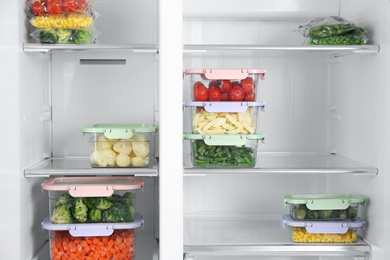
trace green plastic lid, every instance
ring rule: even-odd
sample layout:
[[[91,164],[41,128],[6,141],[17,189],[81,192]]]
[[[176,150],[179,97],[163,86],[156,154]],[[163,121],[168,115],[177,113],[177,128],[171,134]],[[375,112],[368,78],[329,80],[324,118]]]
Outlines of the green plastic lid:
[[[312,194],[310,195],[287,195],[282,198],[283,206],[286,207],[286,204],[305,204],[308,209],[313,210],[323,210],[332,209],[339,210],[348,208],[350,204],[358,203],[363,206],[367,205],[364,197],[360,195],[348,194]]]
[[[87,133],[104,133],[105,136],[110,139],[127,139],[131,137],[135,133],[154,133],[158,131],[158,127],[153,124],[92,124],[82,127],[83,136]]]
[[[183,138],[189,140],[204,140],[204,142],[208,145],[245,145],[248,139],[249,140],[260,140],[263,144],[264,142],[265,137],[264,135],[260,133],[252,134],[202,134],[184,133]]]

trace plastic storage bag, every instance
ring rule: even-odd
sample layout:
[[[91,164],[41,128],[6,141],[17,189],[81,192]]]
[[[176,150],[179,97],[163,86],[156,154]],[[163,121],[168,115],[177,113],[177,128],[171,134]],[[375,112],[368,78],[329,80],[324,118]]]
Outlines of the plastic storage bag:
[[[299,32],[304,36],[308,38],[306,42],[309,45],[362,45],[367,43],[367,32],[364,28],[356,26],[355,24],[341,17],[330,16],[328,17],[317,18],[308,22],[307,24],[299,26]]]
[[[56,15],[52,15],[36,16],[30,19],[30,23],[37,28],[52,28],[56,29],[60,28],[69,29],[87,29],[93,27],[93,17],[89,14],[85,12],[73,12],[71,13],[64,13]]]
[[[91,5],[90,1],[84,0],[29,0],[25,5],[25,13],[30,17],[34,16],[51,15],[55,15],[65,13],[79,12],[81,11],[86,12],[90,14],[94,17],[94,12]]]
[[[39,29],[30,34],[32,37],[41,43],[48,44],[91,44],[96,42],[96,35],[95,31],[91,29],[89,30],[79,30],[65,29],[61,28],[59,29],[49,28],[44,29]]]

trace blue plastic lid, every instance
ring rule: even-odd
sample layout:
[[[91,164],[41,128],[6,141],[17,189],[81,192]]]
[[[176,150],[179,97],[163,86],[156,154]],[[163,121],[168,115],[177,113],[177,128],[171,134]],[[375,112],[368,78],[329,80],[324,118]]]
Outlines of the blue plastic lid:
[[[90,223],[84,224],[86,223],[76,224],[53,224],[50,220],[50,218],[45,218],[41,225],[43,229],[51,231],[69,231],[70,235],[77,237],[103,236],[109,236],[113,234],[114,230],[123,229],[134,229],[140,227],[144,225],[144,220],[142,215],[135,213],[135,219],[133,222],[123,223]]]
[[[187,107],[204,107],[204,109],[208,112],[226,113],[239,112],[245,112],[248,108],[249,107],[259,107],[261,111],[265,112],[265,103],[261,102],[262,101],[254,102],[234,102],[230,101],[226,102],[222,101],[219,101],[215,102],[184,102],[183,106],[184,110]]]
[[[281,225],[283,229],[287,226],[296,227],[305,227],[306,231],[310,233],[315,233],[338,234],[342,234],[347,232],[349,228],[364,228],[366,222],[358,217],[356,220],[334,221],[316,221],[300,220],[296,220],[292,219],[290,215],[286,214],[281,216]]]

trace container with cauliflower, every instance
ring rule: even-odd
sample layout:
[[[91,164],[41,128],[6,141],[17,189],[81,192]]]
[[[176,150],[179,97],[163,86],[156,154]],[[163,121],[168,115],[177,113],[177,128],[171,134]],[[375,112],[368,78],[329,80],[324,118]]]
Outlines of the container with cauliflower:
[[[50,221],[54,224],[87,223],[113,223],[132,222],[135,216],[136,196],[137,190],[144,188],[144,181],[135,177],[61,177],[59,178],[51,178],[42,183],[42,190],[48,190]]]
[[[200,134],[184,133],[184,139],[191,141],[191,152],[192,164],[194,168],[235,168],[239,167],[244,168],[252,168],[256,166],[257,148],[258,141],[264,142],[264,135],[260,133],[254,134],[231,135],[217,134],[210,135],[208,134]]]
[[[83,134],[88,134],[90,161],[92,167],[150,167],[150,152],[153,152],[152,145],[153,133],[157,132],[158,128],[154,125],[138,124],[96,124],[92,125],[88,125],[83,128]]]
[[[192,107],[192,132],[198,134],[254,134],[256,131],[257,125],[257,115],[259,109],[264,111],[265,104],[261,102],[242,102],[238,103],[220,102],[187,102],[183,105],[186,107]]]
[[[290,232],[290,236],[293,242],[302,243],[353,243],[357,241],[357,234],[358,228],[364,228],[366,222],[359,218],[355,220],[332,221],[328,221],[296,220],[292,219],[290,215],[286,213],[286,215],[281,216],[281,225],[283,229],[287,226]]]

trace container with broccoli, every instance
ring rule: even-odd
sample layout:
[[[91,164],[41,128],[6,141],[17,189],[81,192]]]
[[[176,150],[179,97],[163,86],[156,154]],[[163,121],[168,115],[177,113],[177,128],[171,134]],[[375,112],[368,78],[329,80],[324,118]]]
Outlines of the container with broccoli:
[[[290,214],[293,219],[298,220],[355,220],[358,216],[358,209],[359,205],[365,206],[365,198],[359,195],[345,194],[321,194],[317,195],[288,195],[283,197],[283,203],[285,207],[288,203],[290,206]]]
[[[50,219],[53,224],[86,223],[129,222],[133,222],[135,217],[135,194],[138,189],[143,188],[144,184],[142,180],[135,177],[97,177],[93,178],[85,177],[77,177],[73,178],[67,177],[49,179],[42,184],[42,188],[49,191],[49,201]],[[114,194],[110,195],[111,191]]]

